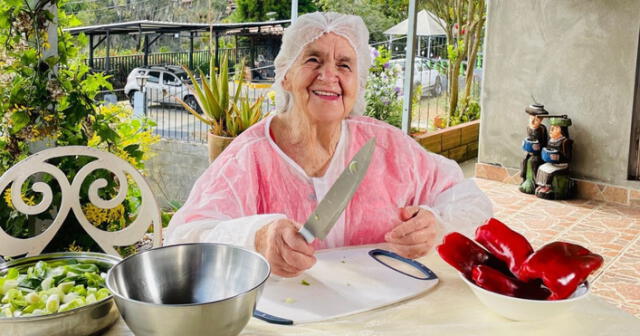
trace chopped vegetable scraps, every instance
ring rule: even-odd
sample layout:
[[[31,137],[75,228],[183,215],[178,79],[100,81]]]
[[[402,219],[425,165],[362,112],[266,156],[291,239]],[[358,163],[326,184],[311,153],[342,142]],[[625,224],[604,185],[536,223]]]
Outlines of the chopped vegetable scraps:
[[[105,288],[105,280],[106,274],[95,264],[73,260],[44,262],[40,261],[26,269],[10,268],[4,275],[0,276],[0,318],[42,315],[63,312],[93,303],[106,298],[112,294]]]
[[[305,286],[310,286],[310,283],[304,279],[302,281],[301,279],[301,284]]]

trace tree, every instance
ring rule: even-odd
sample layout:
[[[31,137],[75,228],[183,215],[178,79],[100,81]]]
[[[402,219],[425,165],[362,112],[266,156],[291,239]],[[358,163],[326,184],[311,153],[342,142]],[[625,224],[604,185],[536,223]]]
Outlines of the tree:
[[[477,109],[477,104],[470,101],[471,88],[473,83],[473,72],[478,52],[482,39],[484,24],[486,20],[486,8],[484,0],[424,0],[423,4],[425,8],[444,20],[443,28],[446,32],[449,63],[448,68],[449,88],[449,115],[453,118],[460,117],[472,110]],[[465,87],[462,97],[459,97],[459,78],[461,70],[465,71]],[[465,69],[461,66],[465,60],[467,65]]]
[[[230,18],[230,21],[235,22],[251,22],[266,21],[270,19],[274,19],[279,20],[291,18],[291,1],[271,0],[236,0],[236,9]],[[298,0],[298,12],[301,14],[317,11],[319,9],[312,0]],[[274,15],[268,16],[267,13],[274,13]]]
[[[341,1],[329,0],[315,0],[315,3],[324,11],[331,11],[361,16],[370,32],[370,40],[375,41],[382,41],[386,39],[383,33],[385,30],[405,19],[407,15],[408,5],[408,0],[345,0]]]

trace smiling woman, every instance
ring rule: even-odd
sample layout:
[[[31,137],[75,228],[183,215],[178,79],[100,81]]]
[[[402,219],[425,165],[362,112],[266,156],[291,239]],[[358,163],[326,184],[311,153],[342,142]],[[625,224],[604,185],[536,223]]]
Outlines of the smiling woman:
[[[315,265],[315,249],[365,244],[388,243],[388,248],[405,257],[416,258],[424,255],[432,249],[442,232],[461,231],[470,234],[492,214],[490,201],[471,180],[463,180],[462,172],[455,162],[425,151],[417,142],[386,123],[361,116],[365,106],[364,90],[371,60],[368,43],[368,31],[360,17],[335,13],[314,13],[301,16],[284,33],[282,47],[275,61],[276,115],[268,117],[237,137],[197,181],[185,205],[174,215],[167,232],[166,244],[190,242],[222,242],[241,245],[258,251],[268,260],[275,275],[294,276]],[[350,202],[325,239],[308,244],[298,230],[324,197],[353,157],[370,139],[376,137],[376,145],[367,172]]]

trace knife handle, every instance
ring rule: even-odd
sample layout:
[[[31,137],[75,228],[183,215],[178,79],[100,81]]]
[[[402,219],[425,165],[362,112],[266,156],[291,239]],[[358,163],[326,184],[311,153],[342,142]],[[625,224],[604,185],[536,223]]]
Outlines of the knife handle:
[[[315,239],[315,237],[308,229],[303,226],[303,227],[300,228],[299,232],[304,238],[307,242],[307,243],[311,244]]]
[[[381,249],[372,249],[368,254],[374,259],[383,265],[398,272],[410,277],[420,280],[429,280],[438,279],[437,275],[425,265],[415,260],[403,257],[393,252]],[[392,266],[377,258],[378,255],[386,256],[400,261],[408,264],[423,273],[426,276],[423,278],[412,275],[402,271]]]
[[[281,318],[276,316],[265,313],[256,309],[255,311],[254,309],[253,317],[264,321],[270,323],[274,324],[287,325],[293,325],[293,321],[288,319]]]

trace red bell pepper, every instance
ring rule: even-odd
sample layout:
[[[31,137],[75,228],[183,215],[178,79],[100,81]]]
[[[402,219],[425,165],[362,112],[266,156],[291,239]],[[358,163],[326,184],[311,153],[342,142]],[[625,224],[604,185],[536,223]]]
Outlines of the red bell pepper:
[[[457,232],[452,232],[444,237],[442,244],[436,248],[441,258],[466,276],[470,280],[473,267],[477,265],[484,264],[490,265],[498,269],[507,269],[505,265],[472,240]]]
[[[543,287],[540,281],[523,282],[513,277],[508,276],[497,270],[485,265],[476,265],[472,271],[472,280],[480,287],[493,292],[514,297],[528,299],[543,300],[550,296],[549,290]]]
[[[512,273],[517,275],[521,264],[533,253],[533,248],[525,237],[510,228],[495,218],[491,218],[483,225],[477,228],[475,234],[476,241],[483,246],[496,257],[506,263]]]
[[[554,242],[544,246],[540,249],[532,254],[521,266],[518,273],[518,278],[522,281],[528,281],[534,279],[542,279],[543,284],[551,291],[551,295],[548,300],[557,300],[569,297],[588,276],[602,265],[603,261],[602,256],[593,253],[581,246],[575,244],[564,242]]]

